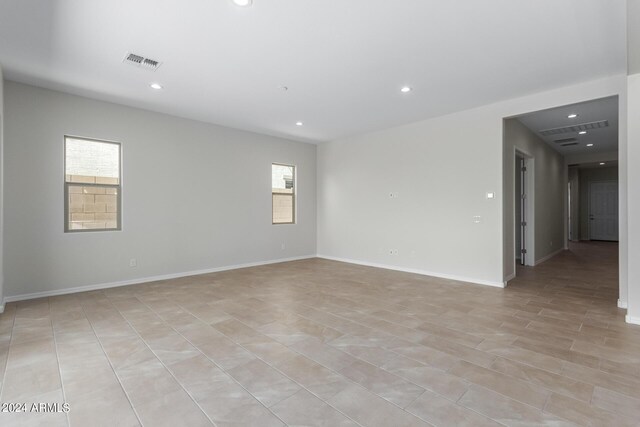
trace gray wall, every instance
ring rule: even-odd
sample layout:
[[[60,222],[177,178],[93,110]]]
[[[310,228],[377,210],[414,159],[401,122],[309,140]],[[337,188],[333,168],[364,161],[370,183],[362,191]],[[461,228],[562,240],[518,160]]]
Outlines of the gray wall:
[[[571,203],[570,210],[571,224],[570,233],[570,237],[572,241],[580,241],[580,169],[576,166],[572,167],[569,167],[568,174],[568,178],[571,185],[571,195],[570,199]]]
[[[579,201],[579,217],[580,231],[579,238],[582,240],[589,240],[589,185],[591,182],[602,181],[613,181],[618,182],[618,167],[605,167],[603,168],[583,168],[579,170],[579,186],[580,190]]]
[[[93,100],[7,81],[5,87],[5,297],[227,266],[316,254],[316,146],[212,125]],[[123,153],[122,232],[63,233],[63,138],[66,134],[121,141]],[[296,164],[298,181],[298,225],[271,225],[271,162]],[[137,258],[137,268],[129,268],[129,258]]]
[[[4,135],[4,84],[2,68],[0,65],[0,312],[4,311],[4,274],[3,253],[4,229],[3,224],[4,206],[3,202],[4,196],[3,182],[4,170],[4,151],[3,153],[4,145],[3,139]]]
[[[564,158],[533,133],[516,119],[509,119],[504,121],[504,155],[505,173],[503,177],[504,181],[504,235],[505,273],[507,277],[514,273],[514,246],[515,242],[514,231],[515,224],[514,215],[516,201],[514,196],[515,170],[515,150],[518,149],[534,158],[534,199],[535,263],[564,247],[564,199],[566,184]]]

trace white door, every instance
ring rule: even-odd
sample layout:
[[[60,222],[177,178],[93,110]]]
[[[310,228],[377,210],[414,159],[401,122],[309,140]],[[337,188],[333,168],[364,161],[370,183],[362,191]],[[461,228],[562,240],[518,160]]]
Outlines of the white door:
[[[591,240],[597,240],[618,241],[618,182],[591,182],[589,188],[590,192],[589,197],[589,236]]]

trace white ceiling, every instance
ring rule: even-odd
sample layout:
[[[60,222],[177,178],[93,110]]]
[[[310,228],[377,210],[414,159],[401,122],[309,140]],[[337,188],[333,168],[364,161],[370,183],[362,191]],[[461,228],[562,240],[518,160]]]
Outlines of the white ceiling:
[[[626,72],[625,1],[604,0],[314,0],[255,0],[252,8],[238,8],[228,0],[0,0],[0,61],[9,79],[227,126],[312,142],[323,141],[406,123],[551,88]],[[156,73],[139,69],[120,62],[128,50],[164,62]],[[158,81],[165,90],[154,91],[147,85]],[[408,95],[398,92],[404,84],[414,88]],[[286,92],[277,88],[282,85],[290,87]]]
[[[610,97],[601,99],[535,112],[518,117],[517,119],[551,146],[563,155],[569,155],[587,153],[612,152],[618,150],[618,97]],[[541,135],[540,131],[594,122],[606,120],[610,123],[608,127],[590,130],[585,135],[580,135],[576,132],[565,133],[548,136]],[[565,147],[554,141],[574,137],[579,144]],[[578,114],[577,118],[569,118],[569,114]],[[587,144],[594,144],[588,148]]]

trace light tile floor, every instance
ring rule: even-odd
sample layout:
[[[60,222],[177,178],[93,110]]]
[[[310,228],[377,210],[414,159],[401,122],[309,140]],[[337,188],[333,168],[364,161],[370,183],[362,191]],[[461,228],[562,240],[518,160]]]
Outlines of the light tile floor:
[[[572,249],[533,269],[524,267],[506,290],[316,259],[8,304],[0,319],[0,401],[7,403],[69,402],[70,413],[0,413],[0,425],[89,426],[269,426],[294,425],[343,426],[381,426],[598,425],[627,426],[640,424],[640,328],[623,323],[623,311],[617,308],[617,246],[605,243],[572,245]]]

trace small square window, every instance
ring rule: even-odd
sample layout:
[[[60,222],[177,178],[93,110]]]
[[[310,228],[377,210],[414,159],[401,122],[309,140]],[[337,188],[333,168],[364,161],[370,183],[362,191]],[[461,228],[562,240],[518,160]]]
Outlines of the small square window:
[[[119,143],[65,136],[65,218],[64,222],[65,232],[121,230],[121,147]]]

